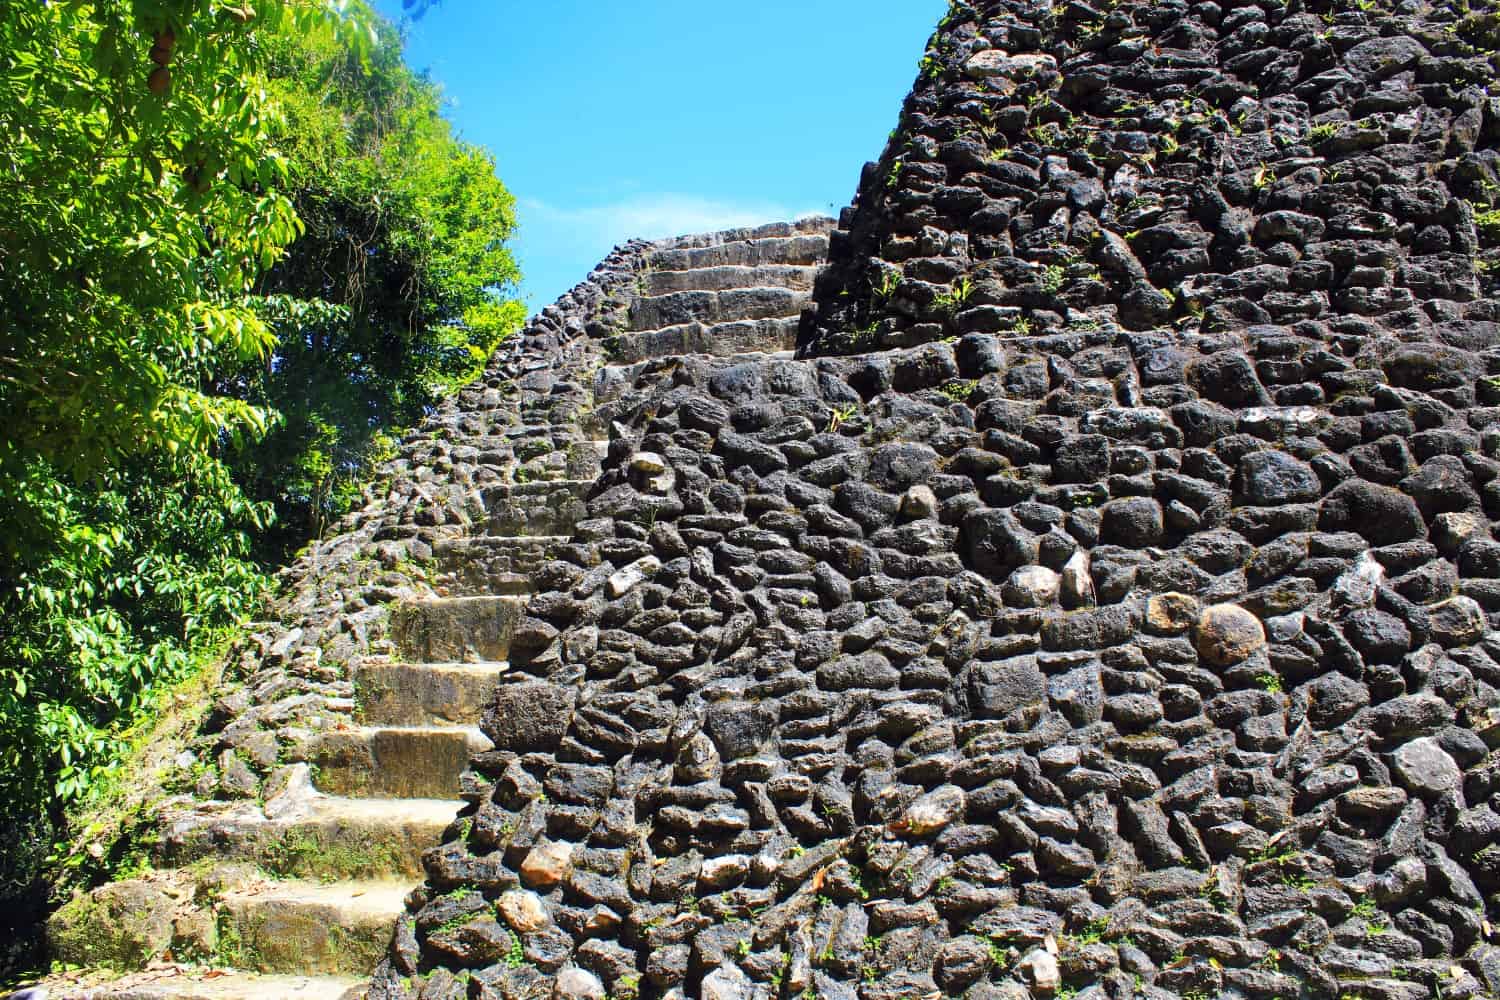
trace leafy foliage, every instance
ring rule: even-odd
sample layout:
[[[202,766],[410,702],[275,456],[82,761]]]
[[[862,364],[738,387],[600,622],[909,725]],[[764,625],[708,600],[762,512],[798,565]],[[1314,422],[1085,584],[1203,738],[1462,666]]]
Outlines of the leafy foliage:
[[[462,379],[513,316],[486,288],[514,276],[503,250],[462,227],[508,218],[509,202],[483,153],[440,143],[435,94],[404,72],[393,36],[362,6],[343,16],[330,0],[21,0],[0,10],[0,275],[0,651],[0,910],[19,927],[34,918],[39,867],[66,811],[106,784],[118,769],[117,733],[151,705],[152,692],[188,673],[219,625],[240,619],[256,605],[267,584],[252,556],[274,513],[234,480],[260,460],[238,451],[276,426],[285,435],[302,415],[275,413],[298,389],[277,394],[245,372],[296,372],[304,343],[319,366],[346,349],[363,354],[334,377],[388,382],[373,396],[353,395],[350,412],[310,404],[308,422],[326,421],[335,454],[348,426],[368,427],[367,441],[393,420],[409,420],[444,386]],[[322,259],[302,248],[360,243],[324,233],[357,206],[384,226],[377,269],[360,264],[359,295],[323,295],[292,279]],[[304,60],[292,39],[312,39],[359,99],[327,105]],[[326,130],[317,160],[294,140],[316,112]],[[406,313],[376,309],[394,279],[411,286]],[[20,958],[18,936],[0,929],[0,968]],[[369,127],[352,127],[345,113],[358,104],[369,112]],[[320,202],[312,179],[328,177],[340,184]],[[410,405],[368,409],[393,394]],[[304,232],[309,240],[267,277]],[[434,358],[408,364],[403,351]],[[368,214],[385,198],[392,212]],[[318,229],[298,221],[300,205]]]
[[[277,335],[269,363],[245,366],[221,388],[250,404],[276,410],[283,419],[261,443],[242,452],[234,467],[250,494],[277,505],[279,530],[264,541],[267,558],[280,558],[348,510],[374,466],[391,452],[390,430],[412,424],[444,393],[476,376],[501,339],[518,328],[525,315],[520,302],[505,299],[519,275],[505,242],[515,230],[514,199],[497,178],[490,154],[457,139],[441,116],[438,88],[405,67],[397,31],[382,22],[363,60],[326,29],[298,37],[282,35],[269,44],[271,93],[286,115],[274,138],[289,164],[292,196],[306,230],[260,283],[259,316]]]

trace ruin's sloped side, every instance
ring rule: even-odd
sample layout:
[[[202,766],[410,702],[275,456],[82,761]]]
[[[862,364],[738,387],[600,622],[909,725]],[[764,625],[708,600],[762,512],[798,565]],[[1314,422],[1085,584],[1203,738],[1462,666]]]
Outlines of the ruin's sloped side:
[[[1494,13],[1426,4],[1139,3],[957,5],[942,29],[885,164],[869,172],[805,328],[804,354],[879,353],[805,360],[684,358],[605,368],[595,380],[597,413],[614,439],[573,537],[539,573],[483,731],[495,747],[472,759],[470,809],[435,852],[371,994],[378,998],[695,996],[717,1000],[1086,997],[1478,997],[1500,987],[1486,918],[1500,889],[1500,780],[1489,753],[1500,740],[1500,654],[1488,617],[1500,607],[1500,411],[1485,211],[1499,125],[1487,94]]]
[[[1499,35],[1494,4],[1331,0],[1229,4],[1172,2],[1038,3],[957,4],[932,42],[883,159],[865,170],[848,238],[837,241],[818,296],[822,314],[806,349],[847,353],[930,341],[963,332],[1019,333],[1117,322],[1126,329],[1236,330],[1259,324],[1296,325],[1305,337],[1395,335],[1483,348],[1495,339],[1494,270],[1500,239],[1499,115],[1491,93]],[[1336,393],[1297,395],[1286,402],[1320,402]]]

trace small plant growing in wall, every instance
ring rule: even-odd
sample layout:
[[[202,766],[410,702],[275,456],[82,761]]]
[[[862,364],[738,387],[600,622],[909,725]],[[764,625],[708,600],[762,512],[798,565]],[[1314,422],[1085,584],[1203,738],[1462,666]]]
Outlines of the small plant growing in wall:
[[[1066,282],[1066,271],[1060,264],[1054,264],[1047,267],[1042,274],[1041,283],[1042,290],[1049,295],[1054,295],[1061,292]]]
[[[882,303],[888,302],[892,298],[903,282],[904,278],[900,273],[893,271],[888,271],[883,274],[880,283],[874,288],[874,295],[877,302]]]
[[[517,969],[528,964],[521,939],[513,930],[510,934],[511,942],[505,958],[505,963],[508,968]]]
[[[973,287],[972,280],[966,275],[953,282],[949,291],[936,297],[933,304],[938,311],[950,315],[959,311],[966,305],[973,293]]]
[[[858,411],[858,404],[851,403],[844,406],[836,407],[831,411],[825,433],[836,433],[843,424],[854,416]]]

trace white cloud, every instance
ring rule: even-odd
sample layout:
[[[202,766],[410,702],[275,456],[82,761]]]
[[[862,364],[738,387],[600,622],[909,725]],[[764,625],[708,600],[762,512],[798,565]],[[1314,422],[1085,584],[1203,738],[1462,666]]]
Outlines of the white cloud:
[[[658,239],[794,219],[823,213],[817,210],[800,210],[772,202],[735,202],[682,194],[661,193],[635,195],[619,201],[578,208],[561,208],[537,199],[520,199],[522,221],[552,229],[568,229],[592,241],[605,240],[614,244],[631,238]]]

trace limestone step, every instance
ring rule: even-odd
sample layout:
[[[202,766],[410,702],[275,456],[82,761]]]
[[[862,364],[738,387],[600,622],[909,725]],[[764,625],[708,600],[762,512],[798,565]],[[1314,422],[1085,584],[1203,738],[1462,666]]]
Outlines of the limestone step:
[[[231,967],[263,973],[314,975],[368,975],[385,953],[411,884],[381,881],[320,884],[286,881],[263,883],[225,893],[219,905],[220,953]]]
[[[478,536],[442,540],[433,547],[439,570],[438,586],[451,592],[522,596],[531,592],[530,574],[550,559],[556,547],[569,541],[569,536],[527,536],[518,538]]]
[[[384,799],[422,798],[457,799],[461,792],[460,776],[474,753],[490,749],[493,744],[475,727],[359,727],[320,734],[311,741],[306,750],[307,762],[315,767],[314,785],[326,795]]]
[[[806,291],[811,289],[818,270],[815,266],[797,265],[735,266],[731,265],[683,271],[652,271],[645,276],[646,295],[656,296],[685,291],[721,291],[733,289],[772,286]]]
[[[418,726],[471,725],[477,722],[493,694],[498,680],[509,669],[506,663],[415,664],[368,659],[358,662],[352,671],[358,717],[365,725]]]
[[[533,483],[492,485],[481,488],[481,499],[487,513],[486,532],[492,536],[549,536],[569,533],[576,522],[585,516],[584,499],[593,479],[560,479]]]
[[[523,611],[525,602],[521,597],[509,595],[441,598],[400,602],[393,609],[391,615],[391,635],[399,658],[411,662],[439,663],[501,661],[508,658],[510,638]]]
[[[237,803],[229,812],[177,821],[163,832],[162,851],[166,863],[183,866],[205,858],[249,862],[274,875],[314,880],[390,878],[402,877],[417,881],[423,876],[421,853],[438,844],[461,806],[456,800],[432,798],[358,799],[312,793],[289,804],[267,804],[266,810],[278,809],[273,819],[255,803]]]
[[[813,265],[822,263],[827,257],[829,241],[827,235],[813,234],[746,240],[709,246],[659,250],[648,256],[648,264],[654,270],[691,270],[722,266],[797,265]]]
[[[729,243],[808,234],[825,234],[836,228],[837,222],[832,216],[810,216],[794,221],[778,221],[750,227],[742,227],[710,233],[681,236],[662,241],[659,245],[671,248],[695,248]]]
[[[783,287],[763,286],[719,291],[683,291],[639,299],[633,305],[630,316],[631,331],[653,330],[687,323],[720,323],[791,316],[798,314],[811,295],[807,292]]]
[[[245,971],[175,967],[144,972],[96,985],[48,982],[47,1000],[359,1000],[365,995],[369,977],[262,975]]]
[[[630,364],[655,358],[692,354],[705,354],[726,357],[742,353],[777,352],[794,348],[801,317],[793,316],[712,324],[688,323],[654,330],[620,334],[605,340],[605,347],[613,364]]]

